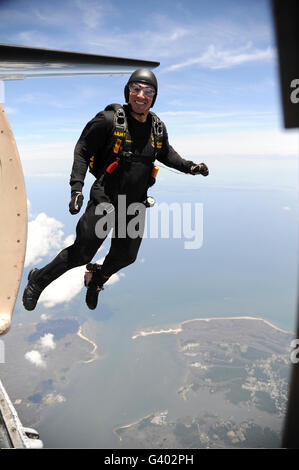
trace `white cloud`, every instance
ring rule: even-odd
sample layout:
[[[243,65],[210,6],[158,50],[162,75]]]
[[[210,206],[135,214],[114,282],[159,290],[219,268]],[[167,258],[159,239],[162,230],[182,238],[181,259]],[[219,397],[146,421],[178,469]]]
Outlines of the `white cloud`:
[[[230,155],[247,156],[298,155],[298,135],[294,132],[277,129],[277,118],[272,112],[243,112],[210,112],[178,111],[177,114],[170,112],[160,113],[160,117],[165,120],[168,130],[170,144],[184,157],[202,156],[209,155],[217,156]],[[53,167],[53,159],[43,160],[45,175],[50,173]],[[26,175],[35,176],[36,168],[35,163],[32,168],[26,164],[29,160],[25,160],[25,168]],[[64,145],[62,141],[57,146],[57,153],[63,155]],[[41,154],[42,150],[38,152],[36,148],[36,154]],[[67,244],[71,238],[68,238]]]
[[[105,11],[104,6],[97,0],[86,0],[82,1],[78,0],[76,2],[77,6],[81,11],[83,23],[90,29],[94,29],[98,26],[102,19],[104,15]]]
[[[24,358],[36,366],[42,368],[46,368],[46,364],[45,359],[46,355],[45,354],[52,350],[56,349],[56,344],[54,340],[54,335],[51,333],[46,333],[36,342],[35,347],[36,349],[26,352]]]
[[[46,366],[46,364],[42,357],[41,353],[39,351],[35,350],[31,350],[25,354],[25,358],[30,362],[36,366],[38,367],[45,368]]]
[[[270,60],[275,57],[275,51],[273,47],[268,47],[265,49],[255,49],[248,51],[248,46],[240,50],[222,50],[218,49],[212,44],[198,57],[194,57],[183,62],[175,64],[167,68],[166,71],[173,71],[193,65],[199,65],[205,68],[213,70],[228,68],[250,62]]]
[[[51,333],[47,333],[39,339],[39,344],[43,352],[44,351],[52,350],[56,348],[56,345],[54,339],[54,335]]]
[[[51,316],[45,313],[42,313],[40,317],[42,321],[47,321],[50,317]]]
[[[28,218],[31,218],[32,216],[32,206],[31,201],[27,199],[27,210]]]
[[[121,278],[125,277],[125,274],[121,272],[120,273],[116,273],[112,275],[106,283],[105,285],[108,286],[110,286],[120,281]]]
[[[85,266],[81,266],[68,271],[50,284],[42,293],[39,300],[39,303],[44,305],[46,308],[50,308],[62,303],[71,301],[82,289],[84,286],[84,280]]]
[[[48,143],[39,143],[33,144],[20,141],[18,137],[15,138],[17,142],[20,155],[22,160],[37,160],[41,162],[40,156],[43,155],[42,160],[52,160],[52,165],[48,168],[51,172],[53,169],[53,159],[58,160],[63,159],[68,160],[73,156],[74,148],[74,141],[64,141]]]
[[[74,234],[67,236],[64,240],[63,224],[59,221],[53,218],[49,217],[44,213],[40,213],[35,219],[28,223],[28,234],[25,267],[36,264],[41,261],[43,257],[47,256],[54,251],[58,251],[70,245],[74,242]],[[47,308],[53,307],[58,304],[71,301],[80,292],[84,286],[84,276],[86,269],[85,265],[70,270],[51,283],[42,293],[40,297],[39,302]],[[125,275],[122,273],[116,273],[107,281],[106,285],[110,286],[118,282]],[[104,258],[95,261],[99,264],[103,264]],[[29,200],[27,202],[29,210],[31,211],[31,204]],[[43,341],[48,341],[50,345],[50,337],[46,337]],[[46,318],[45,314],[42,315]]]
[[[122,277],[125,277],[125,274],[121,272],[120,272],[112,275],[105,284],[105,286],[110,286],[118,282],[119,282]],[[104,257],[99,259],[96,262],[97,264],[102,265],[104,261],[105,258]]]
[[[42,293],[38,302],[48,308],[56,307],[56,305],[70,301],[84,289],[85,294],[84,275],[86,271],[86,266],[81,266],[70,270],[51,283]],[[125,274],[121,272],[113,275],[110,278],[106,283],[105,286],[111,286],[120,281],[125,275]],[[102,264],[104,257],[96,261],[98,264]]]
[[[40,178],[44,177],[45,178],[57,178],[64,177],[65,175],[61,173],[32,173],[34,174],[30,174],[30,177]],[[27,175],[28,177],[28,174]]]
[[[179,26],[171,31],[170,31],[169,35],[169,39],[170,41],[174,41],[181,40],[182,38],[190,35],[190,31],[187,29]]]
[[[169,118],[181,119],[183,118],[185,120],[189,118],[190,120],[187,125],[189,129],[191,124],[200,120],[204,122],[209,119],[215,121],[216,119],[216,125],[220,124],[223,120],[223,118],[234,118],[238,120],[250,119],[256,123],[257,118],[258,119],[272,118],[276,116],[273,111],[254,111],[246,110],[226,111],[228,110],[220,111],[201,111],[192,109],[192,110],[163,111],[158,114],[163,119],[171,119]]]
[[[84,35],[85,42],[89,45],[91,49],[96,51],[100,48],[105,54],[118,55],[119,49],[126,50],[126,57],[132,57],[153,60],[170,59],[179,56],[186,56],[186,49],[192,56],[193,52],[189,47],[192,47],[194,38],[193,32],[194,31],[182,24],[172,22],[166,26],[164,22],[168,19],[164,17],[155,24],[151,22],[150,26],[140,23],[139,27],[126,31],[121,29],[112,34],[105,34],[96,36],[91,32]],[[139,54],[142,49],[142,56]]]
[[[43,257],[49,254],[52,250],[59,249],[63,246],[62,238],[64,234],[62,230],[63,224],[57,220],[51,217],[49,217],[44,213],[40,213],[36,218],[28,223],[28,231],[27,246],[25,262],[25,268],[31,264],[36,264],[40,262]]]
[[[127,31],[115,28],[112,35],[105,29],[110,27],[104,23],[105,31],[109,34],[95,35],[92,29],[85,31],[82,40],[95,52],[99,49],[107,54],[116,55],[119,50],[125,50],[128,57],[138,57],[138,51],[142,50],[143,59],[152,59],[159,60],[167,67],[165,60],[169,59],[171,64],[191,64],[200,59],[205,66],[215,65],[221,61],[223,65],[233,62],[242,63],[246,61],[268,59],[268,50],[261,48],[260,44],[269,44],[271,40],[271,25],[267,25],[262,18],[252,21],[244,9],[237,19],[230,18],[229,13],[224,16],[212,15],[208,18],[198,15],[192,17],[188,14],[188,19],[184,13],[181,17],[163,13],[153,9],[148,15],[139,19],[135,28]],[[244,57],[248,48],[248,54],[253,57]],[[255,47],[251,46],[254,40]]]
[[[187,155],[191,157],[214,156],[224,157],[225,156],[246,156],[250,157],[259,156],[264,157],[271,156],[277,156],[281,157],[288,156],[298,156],[298,136],[296,132],[273,129],[264,129],[262,130],[248,130],[231,132],[217,132],[201,133],[185,136],[179,136],[171,138],[171,143],[178,152],[182,155]]]
[[[64,246],[67,247],[73,244],[75,239],[74,235],[72,234],[71,234],[65,238],[64,242]]]

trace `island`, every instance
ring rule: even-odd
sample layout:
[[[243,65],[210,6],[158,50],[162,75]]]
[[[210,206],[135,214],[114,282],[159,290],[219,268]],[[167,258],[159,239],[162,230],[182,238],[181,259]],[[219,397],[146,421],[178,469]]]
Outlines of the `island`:
[[[290,344],[293,338],[293,333],[281,329],[263,318],[247,317],[199,318],[185,321],[180,324],[156,328],[147,328],[133,332],[132,341],[152,341],[152,348],[165,335],[171,336],[176,345],[177,360],[183,362],[184,368],[180,383],[176,391],[178,397],[185,402],[193,402],[192,412],[185,416],[178,417],[167,409],[155,410],[130,423],[119,426],[114,430],[119,440],[120,447],[131,448],[233,448],[257,447],[271,448],[280,446],[281,428],[286,409],[290,363]],[[206,404],[205,408],[198,406]]]

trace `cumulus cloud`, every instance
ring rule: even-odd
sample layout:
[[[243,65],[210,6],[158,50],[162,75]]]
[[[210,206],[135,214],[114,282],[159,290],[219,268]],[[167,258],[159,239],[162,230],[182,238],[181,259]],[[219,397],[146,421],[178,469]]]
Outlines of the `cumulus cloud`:
[[[44,213],[39,213],[35,219],[29,222],[28,227],[28,232],[27,247],[25,263],[25,267],[39,263],[44,257],[57,252],[70,245],[74,242],[74,235],[72,234],[64,238],[63,225],[60,221],[48,216]],[[71,301],[84,287],[84,280],[85,266],[81,266],[70,270],[51,283],[41,294],[39,302],[47,308],[53,307],[58,304]],[[110,286],[118,282],[125,274],[118,273],[111,276],[106,286]],[[99,264],[103,264],[104,258],[95,261]],[[31,204],[28,200],[28,206],[31,211]]]
[[[121,272],[120,273],[116,273],[112,275],[106,283],[105,285],[108,286],[110,286],[120,281],[121,279],[121,278],[125,277],[125,274]]]
[[[47,321],[50,317],[51,316],[45,313],[42,313],[40,317],[42,321]]]
[[[35,344],[35,349],[32,350],[25,353],[25,359],[29,361],[29,362],[37,367],[42,368],[46,368],[46,363],[45,358],[48,353],[56,348],[56,344],[54,340],[54,335],[51,333],[47,333],[40,337],[39,339]]]
[[[64,234],[62,230],[63,224],[54,218],[48,216],[44,213],[40,213],[36,218],[28,223],[28,233],[26,254],[25,263],[25,268],[31,264],[36,264],[40,262],[44,256],[48,255],[51,251],[60,249],[63,245],[62,239]]]
[[[64,241],[64,247],[67,247],[73,244],[75,239],[74,235],[72,234],[68,236],[67,236]]]
[[[52,350],[56,348],[56,344],[54,341],[54,336],[52,333],[48,333],[46,334],[40,338],[39,343],[42,350],[43,351],[45,352],[49,350]]]
[[[84,280],[85,266],[80,266],[82,267],[75,268],[68,271],[50,284],[42,293],[39,300],[39,303],[44,305],[47,308],[54,307],[55,305],[70,301],[80,292],[84,285]]]
[[[36,366],[41,368],[45,368],[46,366],[46,364],[43,358],[41,353],[37,350],[31,350],[25,354],[25,358],[30,362]]]
[[[32,216],[32,206],[31,201],[27,199],[27,208],[28,218],[31,218]]]
[[[84,284],[84,275],[86,271],[85,265],[75,268],[68,271],[50,284],[42,293],[38,302],[48,308],[52,308],[59,304],[71,301],[74,297],[80,293],[82,289],[85,289]],[[112,275],[105,285],[108,286],[112,286],[121,280],[126,275],[121,272]],[[95,262],[102,265],[104,258],[101,258]]]

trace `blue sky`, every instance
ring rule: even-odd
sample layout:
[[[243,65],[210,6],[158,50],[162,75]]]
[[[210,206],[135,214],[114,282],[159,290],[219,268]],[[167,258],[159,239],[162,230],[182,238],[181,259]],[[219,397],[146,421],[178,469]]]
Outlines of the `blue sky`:
[[[165,0],[146,2],[135,1],[71,0],[58,1],[13,0],[0,2],[0,42],[5,43],[128,57],[160,61],[161,65],[155,71],[159,84],[159,93],[154,109],[167,125],[170,142],[184,158],[207,162],[211,176],[196,181],[202,188],[209,187],[283,187],[296,191],[297,175],[298,131],[285,131],[282,126],[276,49],[269,2],[265,0],[187,0],[183,1]],[[23,166],[30,204],[29,219],[29,257],[26,266],[39,262],[71,241],[63,227],[68,221],[66,215],[69,195],[68,181],[72,163],[74,146],[85,124],[99,111],[111,102],[124,102],[123,91],[128,75],[40,78],[5,82],[4,103],[17,143]],[[166,189],[172,188],[174,200],[177,180],[181,187],[195,186],[195,181],[160,168],[159,179]],[[85,202],[88,198],[88,183],[84,188]],[[289,205],[284,203],[284,211],[290,211]],[[73,232],[75,219],[71,218]],[[82,285],[80,273],[79,290]]]
[[[152,1],[147,4],[135,1],[72,0],[47,2],[31,0],[0,2],[0,42],[155,60],[162,62],[156,72],[159,82],[159,94],[155,109],[168,126],[171,142],[182,155],[201,160],[205,157],[258,156],[294,156],[298,148],[295,132],[283,132],[282,127],[275,41],[273,35],[269,1],[262,0],[170,1]],[[76,77],[29,79],[5,83],[5,106],[19,146],[26,175],[36,174],[36,159],[42,160],[39,173],[54,174],[53,163],[55,159],[57,175],[64,173],[69,165],[74,145],[85,123],[110,102],[123,102],[123,89],[127,76]]]
[[[98,392],[105,377],[105,393],[111,390],[103,420],[85,413],[94,436],[107,435],[106,423],[127,419],[115,409],[115,400],[137,419],[136,413],[148,413],[148,401],[138,385],[131,393],[131,378],[125,388],[115,386],[114,366],[134,373],[128,354],[130,347],[129,339],[137,328],[169,325],[189,319],[240,315],[262,317],[288,329],[293,328],[296,304],[297,237],[298,225],[297,181],[298,131],[284,131],[280,102],[277,57],[269,2],[265,0],[162,0],[142,1],[98,0],[0,0],[0,43],[5,43],[161,61],[155,72],[159,83],[159,92],[154,110],[164,121],[168,129],[170,143],[185,158],[207,163],[211,172],[208,178],[177,174],[160,167],[157,184],[151,190],[158,203],[201,203],[203,207],[203,247],[186,251],[182,239],[144,239],[136,263],[111,276],[100,299],[100,306],[93,316],[101,322],[98,329],[91,323],[92,335],[104,350],[104,359],[87,371],[92,410],[98,407]],[[28,237],[25,267],[15,311],[23,322],[44,320],[52,316],[76,315],[81,322],[91,315],[85,304],[84,266],[70,270],[45,289],[34,312],[25,312],[21,300],[29,269],[44,266],[62,249],[72,243],[79,215],[71,216],[68,210],[70,194],[69,181],[75,145],[86,123],[109,103],[122,102],[127,75],[36,78],[5,82],[4,104],[18,147],[24,171],[29,210]],[[58,429],[64,430],[62,422],[69,424],[68,407],[52,411],[52,424],[47,420],[44,431],[46,443],[53,425],[55,446],[60,445]],[[41,361],[51,355],[51,349],[42,357],[41,343],[35,343],[25,357],[39,367]],[[110,246],[105,243],[93,259],[100,263]],[[83,191],[86,205],[92,176],[88,175]],[[86,382],[81,370],[75,388]],[[145,365],[147,351],[135,359]],[[76,439],[68,428],[69,441]],[[105,322],[105,308],[109,315]],[[114,393],[121,390],[121,397]]]

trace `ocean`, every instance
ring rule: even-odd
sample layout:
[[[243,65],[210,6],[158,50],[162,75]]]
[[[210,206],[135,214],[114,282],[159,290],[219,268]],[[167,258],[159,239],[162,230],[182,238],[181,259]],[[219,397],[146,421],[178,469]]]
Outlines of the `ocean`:
[[[96,361],[74,368],[71,375],[72,386],[66,391],[66,402],[56,407],[38,427],[46,448],[119,448],[120,441],[113,431],[116,427],[134,422],[154,411],[170,410],[172,416],[177,417],[204,409],[210,404],[208,395],[184,403],[176,394],[185,369],[177,358],[175,342],[171,336],[131,339],[137,329],[174,325],[193,318],[244,316],[261,317],[284,329],[293,331],[295,323],[297,286],[297,195],[291,188],[259,187],[235,187],[207,186],[194,192],[194,180],[190,188],[181,187],[179,192],[174,190],[173,185],[165,192],[157,190],[155,194],[157,201],[202,203],[203,209],[203,245],[197,250],[184,250],[184,239],[145,239],[136,262],[123,271],[121,281],[105,289],[100,298],[101,307],[94,312],[85,311],[82,291],[75,307],[72,302],[65,314],[79,315],[81,319],[96,318],[96,325],[90,336],[99,346],[102,357]],[[273,416],[272,425],[278,429],[282,421]],[[218,402],[219,408],[224,410],[229,405]],[[248,410],[240,409],[241,415],[245,417]],[[269,417],[265,413],[265,424]]]

